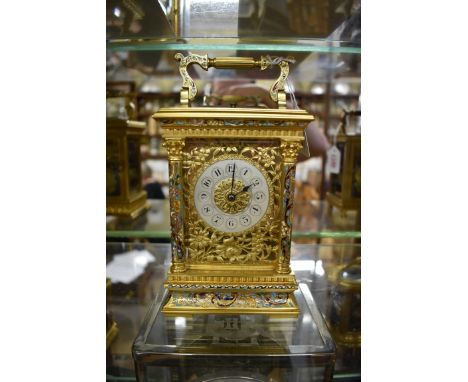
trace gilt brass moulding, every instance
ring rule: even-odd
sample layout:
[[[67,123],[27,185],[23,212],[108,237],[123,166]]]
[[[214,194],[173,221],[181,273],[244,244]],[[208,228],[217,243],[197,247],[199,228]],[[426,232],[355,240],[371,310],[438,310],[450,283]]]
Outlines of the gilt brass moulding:
[[[315,118],[302,110],[288,110],[283,108],[281,99],[276,98],[279,109],[192,107],[187,102],[180,107],[162,109],[152,117],[161,122],[162,132],[169,159],[169,188],[171,227],[172,264],[165,285],[171,294],[163,309],[163,313],[186,315],[202,313],[241,314],[267,314],[277,316],[298,316],[299,310],[293,293],[297,288],[297,282],[290,266],[292,216],[295,169],[298,153],[302,149],[305,127]],[[261,60],[248,59],[246,66],[261,65]],[[182,91],[181,101],[187,100],[188,89]],[[276,83],[275,91],[283,93],[282,84]],[[203,62],[213,63],[215,59],[206,59],[203,55]],[[226,57],[219,62],[233,64]],[[242,62],[236,60],[235,65],[242,69]],[[176,55],[185,64],[189,61]]]

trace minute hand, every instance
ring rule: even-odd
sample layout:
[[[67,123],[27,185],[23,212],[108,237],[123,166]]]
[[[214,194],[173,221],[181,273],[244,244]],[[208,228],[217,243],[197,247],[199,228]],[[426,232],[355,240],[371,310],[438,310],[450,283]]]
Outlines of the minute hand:
[[[233,191],[234,182],[235,170],[235,163],[234,161],[233,172],[232,176],[231,189],[231,195]]]

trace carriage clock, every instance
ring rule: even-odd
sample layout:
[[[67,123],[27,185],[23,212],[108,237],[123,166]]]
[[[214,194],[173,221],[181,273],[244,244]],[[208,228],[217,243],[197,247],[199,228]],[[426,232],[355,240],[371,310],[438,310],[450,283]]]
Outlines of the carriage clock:
[[[259,59],[239,57],[210,58],[206,55],[184,55],[177,53],[174,57],[180,62],[179,68],[183,81],[180,107],[160,109],[153,117],[161,122],[163,139],[168,152],[172,263],[165,285],[171,294],[162,311],[169,314],[217,313],[229,314],[260,313],[283,316],[296,316],[299,311],[293,292],[297,289],[297,283],[290,267],[292,212],[296,158],[303,145],[305,127],[315,118],[303,110],[287,110],[284,86],[289,70],[289,62],[283,59],[274,63],[280,67],[280,75],[270,89],[270,96],[278,105],[278,109],[250,108],[192,107],[190,103],[197,93],[196,85],[187,72],[187,67],[195,63],[207,71],[209,67],[234,69],[249,68],[266,69],[274,64],[264,56]]]
[[[135,106],[126,99],[126,107],[129,120],[118,118],[107,118],[106,123],[106,214],[133,219],[137,217],[148,210],[150,205],[147,199],[146,191],[143,190],[141,168],[140,145],[146,126],[144,122],[134,120],[135,114]]]
[[[361,343],[361,258],[359,255],[356,259],[341,269],[338,275],[337,280],[331,291],[331,302],[328,315],[329,327],[336,342],[341,345],[352,347],[360,347]]]
[[[354,111],[344,112],[336,138],[336,146],[340,153],[340,170],[336,173],[330,174],[330,191],[327,195],[327,200],[330,204],[344,211],[349,210],[359,210],[361,201],[361,135],[356,133],[351,134],[349,123],[349,118],[360,116],[360,110]]]

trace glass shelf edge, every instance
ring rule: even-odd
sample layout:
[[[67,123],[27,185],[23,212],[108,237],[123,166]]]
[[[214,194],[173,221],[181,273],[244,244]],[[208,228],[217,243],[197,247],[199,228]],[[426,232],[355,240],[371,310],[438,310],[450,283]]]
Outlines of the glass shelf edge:
[[[118,230],[113,231],[106,231],[106,238],[141,238],[170,239],[170,232],[160,231],[136,231]]]
[[[293,231],[292,236],[293,239],[302,239],[306,238],[310,239],[321,238],[361,238],[361,232],[357,231],[331,231],[313,232],[309,232]],[[124,237],[139,238],[159,238],[170,239],[170,232],[160,231],[138,231],[117,230],[113,231],[106,231],[106,238],[120,238]]]
[[[136,377],[126,377],[114,376],[107,374],[106,377],[106,381],[111,382],[113,381],[118,382],[136,382]]]
[[[292,231],[292,239],[309,238],[361,238],[361,231],[324,231],[310,232]]]
[[[228,50],[245,51],[274,51],[331,53],[361,54],[361,47],[349,47],[328,45],[318,45],[294,43],[287,44],[257,43],[228,43],[212,42],[188,43],[144,41],[108,41],[106,45],[109,51],[168,51],[183,50],[204,51],[219,50],[224,51]]]
[[[333,375],[333,381],[337,381],[346,380],[346,381],[351,378],[361,378],[361,373],[359,372],[338,372],[338,373]]]

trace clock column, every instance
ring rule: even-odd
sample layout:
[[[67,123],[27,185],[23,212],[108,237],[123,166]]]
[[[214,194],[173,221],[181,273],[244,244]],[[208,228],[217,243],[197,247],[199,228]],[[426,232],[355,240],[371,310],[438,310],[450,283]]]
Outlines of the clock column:
[[[289,141],[281,139],[281,143],[280,150],[282,158],[282,189],[283,191],[281,209],[281,237],[280,254],[277,266],[277,273],[288,274],[291,272],[290,263],[291,239],[292,225],[292,208],[294,192],[294,188],[295,168],[298,154],[302,146],[302,141]]]
[[[183,199],[183,174],[182,169],[183,149],[185,145],[184,139],[166,138],[164,145],[168,151],[169,165],[169,193],[170,211],[172,264],[171,271],[175,273],[185,272],[186,268],[185,266],[184,237],[184,215],[185,215]]]

